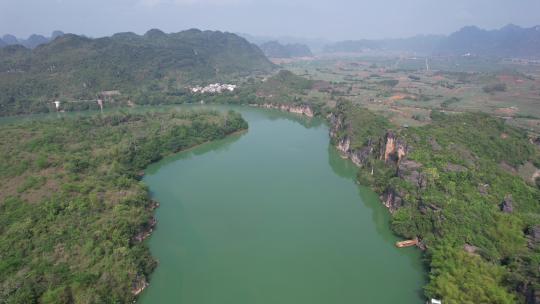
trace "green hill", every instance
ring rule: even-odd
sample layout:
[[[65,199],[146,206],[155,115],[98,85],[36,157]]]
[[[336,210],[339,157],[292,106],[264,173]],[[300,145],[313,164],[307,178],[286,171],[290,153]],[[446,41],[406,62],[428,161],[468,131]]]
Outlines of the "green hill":
[[[230,112],[223,114],[207,111],[169,111],[141,114],[118,113],[88,117],[37,120],[0,125],[0,189],[0,303],[133,303],[138,290],[146,285],[147,277],[156,265],[143,241],[156,223],[152,216],[156,203],[150,200],[147,188],[139,182],[141,171],[149,164],[171,154],[211,140],[220,139],[237,131],[247,129],[247,124],[238,113]]]
[[[224,81],[258,72],[266,72],[272,69],[272,65],[257,46],[234,34],[193,29],[176,33],[166,34],[159,30],[154,29],[141,36],[133,33],[121,33],[108,37],[95,39],[69,34],[59,37],[50,43],[42,45],[32,50],[19,46],[8,46],[0,49],[0,115],[18,114],[49,111],[53,100],[74,100],[95,99],[99,92],[107,90],[119,90],[125,95],[136,95],[142,92],[158,92],[171,95],[181,95],[185,90],[186,85],[207,83],[211,81]]]
[[[442,299],[444,303],[535,303],[533,298],[540,298],[540,189],[537,181],[516,174],[522,166],[540,167],[540,153],[524,132],[508,125],[503,120],[479,113],[447,114],[436,112],[431,113],[432,123],[426,126],[402,128],[393,127],[386,118],[347,102],[340,102],[330,119],[334,144],[348,157],[362,168],[357,175],[361,184],[371,185],[381,196],[382,203],[392,212],[391,226],[395,233],[407,239],[419,238],[429,269],[429,283],[425,288],[425,296]]]

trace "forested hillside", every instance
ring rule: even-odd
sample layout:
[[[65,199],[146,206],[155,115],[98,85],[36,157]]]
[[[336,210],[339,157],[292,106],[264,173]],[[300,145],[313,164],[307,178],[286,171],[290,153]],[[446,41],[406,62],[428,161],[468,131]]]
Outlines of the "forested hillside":
[[[25,122],[0,126],[0,262],[0,303],[131,303],[139,291],[146,286],[147,277],[156,265],[143,241],[154,225],[153,210],[158,205],[150,200],[146,187],[139,181],[141,172],[147,165],[167,155],[247,128],[247,124],[238,113],[230,112],[225,115],[212,112],[168,112],[170,113],[122,114],[77,118],[64,118]]]
[[[371,185],[381,196],[382,201],[392,213],[392,228],[399,235],[409,239],[418,238],[428,260],[430,281],[425,290],[428,297],[442,298],[443,303],[526,303],[533,303],[540,298],[540,200],[539,177],[520,175],[523,167],[540,168],[540,154],[537,146],[530,142],[525,132],[507,125],[503,120],[479,113],[449,114],[433,112],[431,124],[421,127],[395,128],[383,117],[344,101],[339,104],[331,119],[333,140],[340,150],[362,168],[358,176],[360,183]]]
[[[67,101],[94,100],[101,91],[119,91],[123,99],[144,103],[148,96],[159,94],[164,99],[185,94],[187,86],[193,84],[207,84],[213,81],[225,81],[259,72],[266,72],[272,70],[273,66],[258,47],[233,34],[220,32],[192,30],[169,34],[154,29],[141,36],[131,33],[121,33],[108,37],[93,39],[71,34],[64,35],[47,44],[42,45],[32,50],[16,45],[8,46],[0,49],[0,115],[19,114],[50,111],[53,100]]]

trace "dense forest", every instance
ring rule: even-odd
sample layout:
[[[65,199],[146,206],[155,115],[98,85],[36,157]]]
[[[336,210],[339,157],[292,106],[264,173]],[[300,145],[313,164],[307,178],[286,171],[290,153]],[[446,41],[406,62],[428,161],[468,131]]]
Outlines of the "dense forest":
[[[154,225],[153,210],[157,205],[149,197],[147,189],[140,181],[141,169],[167,155],[247,128],[247,124],[237,112],[222,113],[202,111],[136,114],[113,114],[100,116],[38,120],[21,123],[0,125],[0,189],[0,303],[128,303],[134,300],[136,291],[146,285],[146,278],[156,265],[142,241]]]
[[[12,45],[0,48],[0,115],[21,114],[50,111],[55,100],[73,103],[69,106],[85,108],[89,105],[83,101],[94,100],[93,105],[100,93],[106,91],[115,95],[107,100],[115,100],[147,103],[153,99],[160,99],[164,104],[169,99],[177,99],[187,93],[187,86],[195,84],[207,84],[212,81],[228,81],[235,78],[271,71],[274,67],[257,46],[234,34],[193,29],[176,33],[166,34],[159,30],[154,29],[141,36],[133,33],[121,33],[108,37],[94,39],[70,34],[63,35],[48,43],[31,50],[19,45]],[[74,102],[83,102],[82,106]]]
[[[331,118],[334,143],[361,167],[358,177],[360,183],[371,185],[381,196],[382,201],[392,212],[392,228],[400,237],[420,239],[420,246],[426,250],[430,281],[425,290],[427,297],[442,298],[444,303],[532,303],[540,297],[540,197],[539,180],[520,174],[524,167],[540,168],[540,154],[538,148],[530,141],[525,132],[507,125],[503,120],[479,113],[445,114],[433,111],[430,125],[419,127],[395,128],[383,117],[347,102],[341,102]]]

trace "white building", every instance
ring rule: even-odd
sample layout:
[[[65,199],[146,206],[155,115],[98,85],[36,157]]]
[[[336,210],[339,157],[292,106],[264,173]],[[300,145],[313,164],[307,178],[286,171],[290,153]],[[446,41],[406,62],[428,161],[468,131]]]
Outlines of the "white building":
[[[226,91],[233,92],[237,87],[236,85],[215,83],[216,84],[210,84],[204,87],[199,86],[193,87],[190,89],[192,93],[203,93],[201,94],[208,93],[222,93]]]

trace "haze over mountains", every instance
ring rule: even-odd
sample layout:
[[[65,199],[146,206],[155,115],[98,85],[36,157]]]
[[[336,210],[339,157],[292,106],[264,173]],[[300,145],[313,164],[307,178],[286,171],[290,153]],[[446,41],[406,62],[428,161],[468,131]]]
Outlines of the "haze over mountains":
[[[245,34],[238,34],[252,43],[259,45],[267,57],[282,58],[303,57],[312,56],[311,50],[317,53],[359,53],[370,51],[408,52],[423,55],[447,55],[452,56],[469,55],[505,57],[521,57],[540,58],[540,25],[528,28],[510,24],[500,29],[492,30],[485,30],[475,26],[467,26],[447,36],[441,35],[420,35],[408,38],[388,39],[378,39],[372,40],[366,39],[331,42],[323,40],[286,37],[262,37]],[[46,37],[39,35],[32,35],[27,39],[21,39],[9,34],[3,36],[0,40],[0,47],[19,44],[31,49],[47,43],[64,34],[60,31],[54,31],[50,37]]]
[[[471,55],[486,56],[509,57],[532,57],[536,58],[540,57],[540,26],[536,26],[529,28],[524,28],[514,25],[509,25],[497,30],[487,30],[481,29],[475,26],[468,26],[448,36],[440,36],[436,35],[426,36],[418,36],[402,39],[360,40],[353,40],[334,43],[326,46],[324,51],[331,53],[339,52],[356,53],[369,50],[382,51],[398,51],[413,52],[428,55]]]
[[[277,41],[269,41],[259,45],[259,46],[266,56],[270,58],[284,58],[305,57],[309,57],[313,56],[312,52],[307,45],[298,43],[290,44],[282,44]]]
[[[0,38],[0,48],[8,45],[21,45],[27,48],[31,49],[43,44],[45,44],[65,34],[61,31],[53,31],[50,37],[46,37],[42,35],[33,34],[26,39],[20,38],[10,34],[7,34]]]

